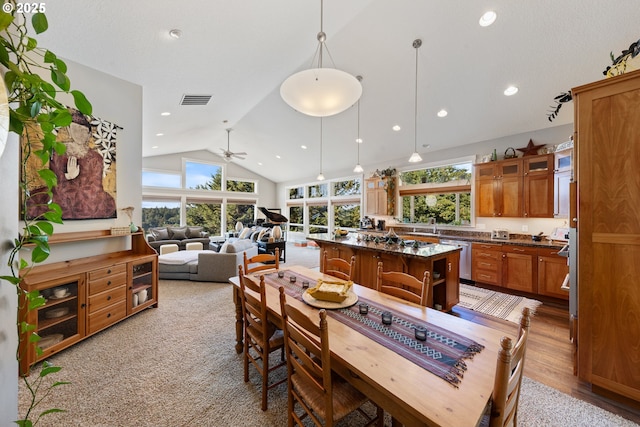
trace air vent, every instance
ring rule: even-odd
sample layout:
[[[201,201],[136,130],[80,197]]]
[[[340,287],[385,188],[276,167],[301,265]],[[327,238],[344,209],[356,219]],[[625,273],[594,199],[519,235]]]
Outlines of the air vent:
[[[212,95],[183,95],[181,100],[180,105],[196,105],[203,106],[208,104],[212,97]]]

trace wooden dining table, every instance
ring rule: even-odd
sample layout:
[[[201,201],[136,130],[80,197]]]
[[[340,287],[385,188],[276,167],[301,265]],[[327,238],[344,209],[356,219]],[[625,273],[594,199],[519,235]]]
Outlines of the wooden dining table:
[[[327,316],[333,370],[343,377],[405,426],[476,426],[480,421],[493,390],[497,353],[502,332],[460,318],[450,314],[414,304],[354,283],[352,290],[359,298],[363,298],[470,339],[482,345],[484,349],[466,361],[467,369],[459,383],[455,386],[333,317]],[[236,352],[243,352],[243,320],[238,276],[228,279],[234,286],[233,299],[236,306]],[[266,284],[266,297],[270,320],[278,326],[282,325],[278,288]],[[297,275],[319,280],[336,281],[334,277],[300,266],[288,266],[284,269],[288,275]],[[287,295],[287,303],[300,309],[315,321],[319,320],[318,309]],[[269,274],[267,270],[246,277],[258,282],[260,274]]]

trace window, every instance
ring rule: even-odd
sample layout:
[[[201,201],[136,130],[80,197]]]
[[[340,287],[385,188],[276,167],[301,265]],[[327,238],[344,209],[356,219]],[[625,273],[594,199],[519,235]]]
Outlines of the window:
[[[142,170],[142,185],[149,187],[174,188],[181,188],[181,177],[179,173],[165,172],[152,171],[146,170]]]
[[[334,216],[334,227],[347,228],[358,228],[360,223],[360,203],[356,204],[333,204]]]
[[[289,208],[289,230],[293,232],[304,232],[304,218],[303,214],[304,210],[304,205],[290,205]]]
[[[180,226],[180,210],[181,204],[180,200],[161,200],[143,199],[142,204],[142,225],[143,229],[148,230],[153,227],[158,227],[170,225]]]
[[[308,207],[309,211],[309,233],[328,233],[328,209],[327,205],[311,205]]]
[[[218,190],[222,190],[222,166],[209,163],[202,163],[191,161],[185,161],[184,169],[185,173],[185,188],[192,189]]]
[[[309,192],[308,197],[310,198],[314,198],[327,197],[328,195],[328,184],[325,183],[323,184],[310,185],[308,188]]]
[[[255,204],[237,203],[227,203],[226,208],[226,228],[230,231],[234,228],[237,221],[241,222],[245,225],[253,224],[255,217]]]
[[[400,176],[401,180],[400,195],[402,199],[402,205],[403,221],[409,223],[430,223],[433,218],[437,224],[450,225],[458,225],[471,224],[471,173],[472,163],[464,163],[447,165],[425,169],[402,172]]]
[[[337,181],[333,183],[334,195],[336,196],[361,195],[361,179],[357,178],[343,181]]]
[[[228,179],[227,182],[226,190],[232,192],[236,192],[255,193],[256,185],[255,181],[242,180],[238,179]]]
[[[187,199],[186,208],[186,225],[193,226],[201,226],[212,236],[218,236],[222,234],[221,230],[222,206],[220,202],[196,200]]]
[[[304,187],[300,186],[301,187],[290,188],[289,191],[289,199],[300,199],[304,198]]]

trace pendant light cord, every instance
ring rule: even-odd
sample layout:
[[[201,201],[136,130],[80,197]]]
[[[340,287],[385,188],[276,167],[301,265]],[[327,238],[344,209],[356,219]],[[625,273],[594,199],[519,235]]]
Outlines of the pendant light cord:
[[[416,68],[415,81],[415,95],[414,116],[414,151],[417,152],[417,120],[418,98],[418,50],[421,44],[417,44],[414,42],[416,53],[416,63],[415,70]]]
[[[321,175],[323,172],[322,157],[323,149],[322,151],[323,145],[323,119],[324,118],[320,117],[320,171]]]
[[[361,143],[360,134],[360,100],[358,100],[357,105],[357,141],[356,139],[357,145],[357,164],[360,164],[359,157],[359,148]]]

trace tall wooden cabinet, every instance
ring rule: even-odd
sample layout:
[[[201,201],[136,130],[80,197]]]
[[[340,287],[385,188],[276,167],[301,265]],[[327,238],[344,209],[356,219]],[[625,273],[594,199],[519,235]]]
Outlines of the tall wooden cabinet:
[[[20,339],[20,373],[25,375],[29,374],[29,367],[35,362],[40,361],[146,308],[158,306],[157,269],[157,254],[147,243],[142,232],[121,236],[110,235],[109,230],[92,232],[62,233],[52,236],[50,245],[108,238],[130,239],[132,249],[37,266],[25,275],[21,287],[29,292],[37,290],[46,300],[46,304],[38,309],[28,311],[22,303],[21,317],[34,327],[41,339],[39,345],[43,353],[38,355],[33,344],[28,342],[26,333]]]
[[[640,401],[640,287],[637,280],[640,275],[640,182],[637,175],[640,162],[640,71],[635,71],[572,89],[575,112],[575,175],[577,183],[578,285],[577,372],[580,379],[591,382],[596,392],[600,388]]]

